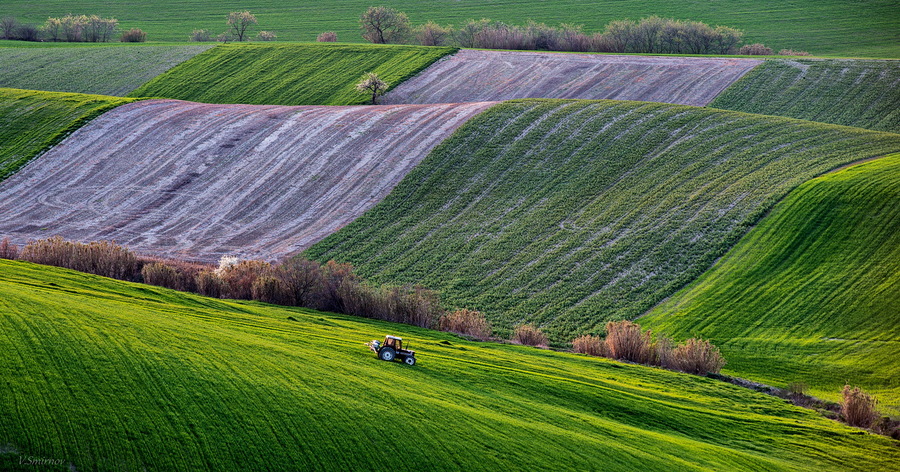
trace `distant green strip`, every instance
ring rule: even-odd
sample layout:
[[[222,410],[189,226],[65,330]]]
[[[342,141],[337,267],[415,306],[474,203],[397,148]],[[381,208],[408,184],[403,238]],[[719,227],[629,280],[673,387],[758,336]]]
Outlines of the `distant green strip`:
[[[0,88],[0,181],[10,176],[40,153],[57,143],[83,125],[106,111],[122,104],[136,101],[134,99],[71,93],[45,92]]]
[[[348,45],[320,44],[229,44],[212,49],[185,62],[134,91],[129,96],[179,99],[207,103],[273,104],[282,105],[349,105],[366,103],[369,97],[356,91],[355,86],[366,72],[375,72],[393,88],[444,56],[456,52],[454,48],[430,48],[414,46]]]

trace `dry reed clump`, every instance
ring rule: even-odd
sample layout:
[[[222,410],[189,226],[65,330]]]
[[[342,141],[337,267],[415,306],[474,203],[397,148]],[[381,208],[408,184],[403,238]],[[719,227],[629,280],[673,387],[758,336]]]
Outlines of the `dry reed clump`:
[[[0,259],[6,259],[13,260],[17,259],[18,255],[18,246],[11,243],[9,238],[7,237],[0,241]]]
[[[439,298],[436,293],[419,286],[387,287],[374,287],[354,279],[344,279],[338,291],[338,295],[345,314],[394,322],[429,328],[434,326],[443,313]]]
[[[261,275],[252,282],[251,289],[251,299],[267,303],[287,305],[289,301],[287,298],[287,291],[283,283],[279,278],[269,275]]]
[[[547,335],[539,328],[531,324],[525,324],[516,326],[511,342],[524,345],[543,347],[549,347],[549,341]]]
[[[604,341],[600,336],[584,335],[573,340],[573,350],[577,353],[600,357],[610,357]]]
[[[272,275],[272,265],[266,262],[251,260],[246,260],[235,263],[226,263],[220,267],[217,273],[227,287],[227,291],[224,297],[228,298],[250,300],[254,299],[253,294],[253,285],[259,277]]]
[[[142,258],[141,261],[143,265],[141,272],[143,283],[154,285],[177,290],[192,292],[197,292],[197,288],[196,277],[201,271],[209,269],[209,266],[197,263],[193,263],[184,261],[160,259],[156,258]]]
[[[773,55],[774,53],[772,49],[763,45],[762,43],[753,43],[755,44],[746,45],[742,46],[738,51],[738,55]]]
[[[650,364],[655,363],[655,356],[652,347],[650,331],[642,332],[639,325],[629,321],[626,320],[618,322],[608,322],[606,326],[607,333],[606,342],[610,357],[616,359],[639,363]]]
[[[626,320],[615,322],[608,322],[606,326],[607,335],[605,339],[588,335],[581,336],[573,340],[573,350],[579,353],[650,365],[660,366],[667,369],[702,375],[709,373],[718,373],[726,362],[716,347],[706,340],[692,338],[679,345],[666,336],[658,336],[654,343],[650,330],[642,331],[639,324]]]
[[[337,42],[337,33],[330,31],[328,32],[324,32],[319,34],[316,39],[317,42]]]
[[[862,390],[858,387],[852,389],[849,385],[845,385],[842,391],[842,400],[840,403],[842,420],[849,425],[864,428],[868,428],[873,426],[879,418],[877,410],[877,400]]]
[[[486,319],[483,313],[475,310],[464,309],[460,309],[441,317],[439,321],[439,329],[442,331],[450,332],[473,337],[480,340],[487,340],[490,336],[492,332],[492,326]]]
[[[65,241],[60,235],[46,239],[29,242],[22,250],[19,258],[26,261],[76,270],[102,276],[131,281],[138,281],[140,274],[140,264],[136,256],[128,250],[110,241],[91,242],[87,244]]]
[[[198,273],[195,279],[197,289],[196,292],[201,295],[214,298],[222,298],[228,291],[227,285],[217,273],[213,270],[205,270]]]

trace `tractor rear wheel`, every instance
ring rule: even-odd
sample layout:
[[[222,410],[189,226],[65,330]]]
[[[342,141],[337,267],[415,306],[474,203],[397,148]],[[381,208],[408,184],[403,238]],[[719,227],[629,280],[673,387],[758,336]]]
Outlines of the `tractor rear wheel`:
[[[410,356],[408,357],[406,357],[404,361],[406,364],[411,366],[415,365],[416,361],[416,360],[414,357]]]
[[[396,353],[394,349],[389,347],[383,347],[379,354],[380,359],[387,361],[392,361],[396,358]]]

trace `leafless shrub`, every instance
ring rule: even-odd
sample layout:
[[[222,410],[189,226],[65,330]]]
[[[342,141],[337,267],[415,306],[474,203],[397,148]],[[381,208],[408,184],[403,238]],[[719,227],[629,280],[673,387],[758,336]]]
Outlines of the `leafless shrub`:
[[[102,276],[124,280],[137,281],[140,271],[140,265],[135,255],[127,249],[109,241],[92,242],[87,244],[65,241],[60,235],[51,238],[29,242],[23,249],[20,258],[35,263],[67,268]]]
[[[871,427],[879,417],[877,410],[877,400],[862,390],[858,387],[852,389],[849,385],[845,385],[842,391],[841,414],[844,422],[850,425],[865,428]]]
[[[146,42],[146,33],[138,28],[133,28],[124,32],[120,37],[120,42]]]
[[[216,37],[216,41],[218,42],[227,43],[231,38],[230,34],[227,32],[223,32]]]
[[[464,309],[460,309],[441,317],[439,321],[439,327],[441,331],[451,332],[469,336],[482,340],[487,340],[490,336],[492,332],[492,328],[490,324],[486,319],[483,313],[475,310]]]
[[[428,21],[428,22],[415,28],[414,33],[418,43],[424,46],[441,46],[445,45],[452,34],[452,28],[448,26],[446,27],[440,25],[432,21]]]
[[[275,33],[268,31],[260,31],[257,35],[257,39],[261,41],[274,41],[277,39],[277,35]]]
[[[16,35],[16,31],[18,27],[18,22],[15,17],[9,16],[4,17],[0,18],[0,35],[1,33],[0,39],[4,39],[8,40],[13,39],[17,39]]]
[[[228,292],[228,288],[226,284],[218,274],[212,270],[205,270],[198,273],[196,277],[196,291],[201,295],[214,298],[221,298]]]
[[[290,305],[309,307],[316,307],[315,301],[324,284],[322,271],[319,263],[300,257],[295,257],[285,261],[276,268],[275,276],[279,278],[284,285],[287,299],[285,301]]]
[[[179,276],[175,269],[166,264],[158,262],[146,264],[142,268],[141,273],[144,283],[172,289],[180,289]]]
[[[657,365],[670,370],[678,370],[677,362],[675,357],[674,352],[676,346],[673,340],[665,336],[658,336],[657,340],[654,342],[652,350],[654,355],[654,358],[652,364]]]
[[[209,30],[203,29],[196,29],[192,31],[189,37],[189,41],[196,42],[207,42],[212,41],[211,35]]]
[[[218,274],[227,286],[228,290],[225,296],[226,298],[252,300],[253,298],[253,285],[260,276],[269,276],[272,272],[272,268],[269,263],[261,261],[249,260],[245,260],[221,269]]]
[[[685,344],[677,346],[674,350],[673,353],[678,370],[699,375],[704,375],[708,373],[718,373],[726,362],[719,352],[719,349],[706,340],[691,338],[686,341]]]
[[[341,288],[345,283],[350,284],[358,284],[359,278],[354,274],[352,265],[348,263],[340,263],[330,260],[321,267],[322,279],[322,284],[316,307],[322,310],[346,313],[344,304],[341,295]]]
[[[40,40],[40,32],[39,28],[34,25],[30,24],[20,24],[16,30],[16,35],[17,39],[24,41],[30,41],[35,42]]]
[[[524,324],[516,327],[511,341],[518,344],[542,347],[547,347],[549,343],[548,337],[543,333],[541,329],[531,324]]]
[[[390,287],[383,290],[387,299],[389,311],[393,314],[391,321],[427,328],[433,327],[445,312],[441,307],[439,298],[436,293],[421,286]]]
[[[778,54],[780,55],[787,56],[808,56],[811,54],[808,52],[799,50],[795,51],[791,49],[781,49]]]
[[[490,20],[486,19],[476,20],[470,19],[463,24],[460,28],[453,31],[452,35],[453,39],[459,46],[469,48],[475,47],[476,36],[488,25],[490,24]]]
[[[18,246],[11,243],[9,238],[7,237],[0,241],[0,259],[4,259],[15,260],[18,255]]]
[[[583,25],[561,24],[559,30],[550,49],[561,51],[586,52],[592,50],[592,37],[585,35],[582,31]]]
[[[253,283],[251,288],[252,294],[252,299],[267,303],[287,305],[286,301],[289,297],[287,290],[284,284],[279,278],[268,275],[263,275],[256,278]]]
[[[324,32],[319,34],[316,39],[317,42],[337,42],[338,38],[335,32],[330,31],[328,32]]]
[[[738,50],[738,54],[743,55],[773,55],[773,50],[770,48],[765,46],[761,43],[753,43],[755,44],[744,45]]]
[[[606,344],[603,339],[597,336],[587,335],[583,335],[573,340],[573,348],[574,352],[593,356],[604,357],[609,357],[609,353],[606,347]]]
[[[382,6],[377,7],[369,7],[361,16],[359,21],[362,32],[362,37],[372,43],[380,44],[397,43],[401,43],[405,42],[410,32],[410,23],[407,15],[395,9]]]
[[[653,347],[651,341],[651,335],[649,331],[643,332],[638,324],[625,320],[617,322],[608,322],[606,326],[607,333],[606,342],[611,358],[640,363],[652,363],[654,359]]]

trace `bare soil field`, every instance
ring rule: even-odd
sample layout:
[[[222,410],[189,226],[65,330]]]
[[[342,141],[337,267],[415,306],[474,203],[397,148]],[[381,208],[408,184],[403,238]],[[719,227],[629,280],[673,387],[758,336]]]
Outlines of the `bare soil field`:
[[[661,57],[468,50],[461,50],[455,55],[446,57],[391,91],[384,98],[384,103],[453,103],[469,101],[496,101],[523,98],[606,99],[648,101],[701,106],[706,105],[728,86],[762,62],[754,59]]]
[[[268,260],[298,252],[337,230],[383,199],[429,151],[469,118],[493,103],[398,106],[294,106],[212,105],[170,100],[151,100],[124,105],[96,119],[0,185],[0,233],[21,244],[30,239],[59,235],[74,240],[114,240],[144,254],[212,262],[227,254]]]

